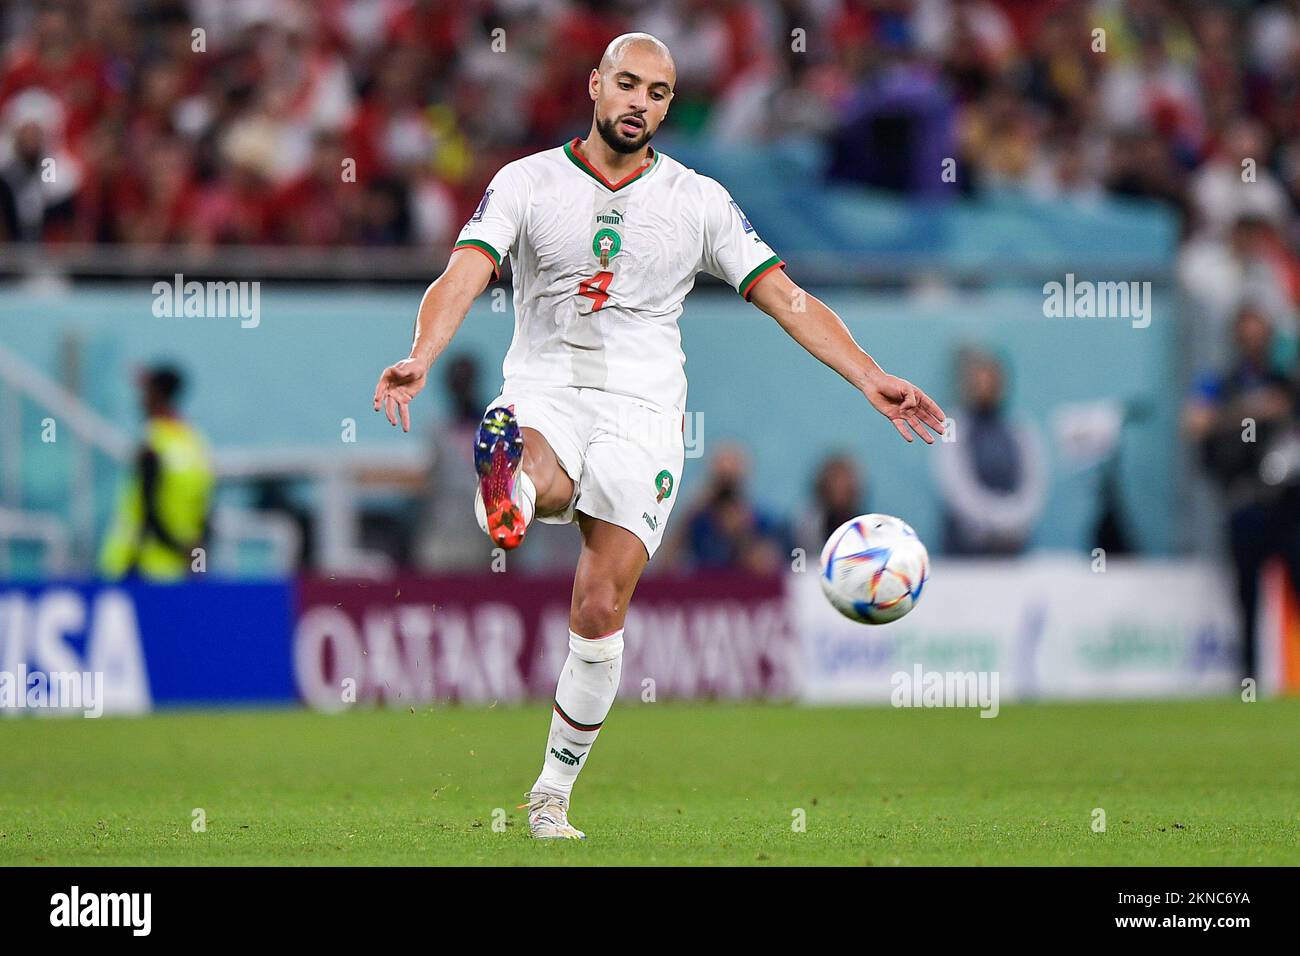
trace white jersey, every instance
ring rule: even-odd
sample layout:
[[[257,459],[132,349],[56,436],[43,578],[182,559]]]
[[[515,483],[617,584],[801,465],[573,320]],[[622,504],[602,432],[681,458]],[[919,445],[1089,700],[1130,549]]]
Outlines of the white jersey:
[[[472,217],[461,232],[455,248],[473,247],[489,257],[497,271],[507,254],[512,258],[516,328],[503,368],[506,391],[529,385],[585,387],[630,396],[664,411],[685,409],[686,383],[678,320],[697,273],[703,270],[732,285],[745,298],[762,275],[784,264],[756,232],[727,191],[717,182],[650,148],[650,162],[618,183],[609,182],[578,152],[577,139],[564,146],[540,152],[507,164],[495,176]]]

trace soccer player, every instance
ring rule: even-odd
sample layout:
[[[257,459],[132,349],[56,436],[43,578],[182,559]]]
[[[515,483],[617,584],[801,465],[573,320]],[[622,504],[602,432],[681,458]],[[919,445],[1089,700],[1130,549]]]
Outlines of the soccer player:
[[[478,432],[475,456],[480,482],[475,506],[481,527],[499,547],[519,546],[531,522],[577,523],[583,540],[572,592],[568,656],[558,681],[542,770],[528,795],[530,833],[537,838],[584,838],[568,821],[569,796],[619,688],[626,612],[639,576],[661,542],[681,476],[686,387],[678,321],[698,271],[711,273],[776,320],[795,341],[853,385],[910,443],[913,432],[929,444],[943,431],[944,411],[917,387],[886,372],[861,349],[836,314],[785,276],[783,265],[722,186],[648,146],[672,102],[676,66],[665,44],[645,33],[628,33],[613,39],[587,83],[595,114],[588,136],[511,162],[498,171],[460,235],[445,271],[423,294],[410,356],[383,371],[374,394],[374,407],[409,432],[409,404],[425,384],[431,364],[443,353],[475,299],[498,274],[503,258],[512,257],[516,330],[505,359],[503,392],[491,402]]]

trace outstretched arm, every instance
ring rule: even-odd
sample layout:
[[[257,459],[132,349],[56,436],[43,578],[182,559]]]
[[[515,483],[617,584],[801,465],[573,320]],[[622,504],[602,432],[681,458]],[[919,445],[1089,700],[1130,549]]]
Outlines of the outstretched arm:
[[[476,249],[463,247],[454,251],[443,274],[426,290],[418,310],[414,339],[409,357],[385,369],[381,375],[374,394],[374,411],[383,410],[391,424],[396,426],[398,413],[404,432],[410,430],[409,403],[424,386],[429,368],[447,346],[463,321],[473,301],[485,288],[495,273],[495,263]]]
[[[759,279],[750,291],[749,300],[776,320],[788,334],[812,355],[837,372],[864,395],[877,410],[891,421],[905,440],[912,442],[908,427],[927,443],[934,443],[930,431],[943,435],[945,415],[941,408],[920,389],[908,381],[886,373],[856,342],[837,314],[818,299],[803,290],[778,268]]]

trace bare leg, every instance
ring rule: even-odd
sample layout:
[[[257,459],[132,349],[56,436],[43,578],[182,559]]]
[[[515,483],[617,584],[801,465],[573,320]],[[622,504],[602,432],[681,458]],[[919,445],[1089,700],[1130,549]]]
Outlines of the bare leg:
[[[522,431],[524,438],[523,470],[532,482],[536,491],[535,514],[548,515],[563,511],[572,498],[574,490],[573,482],[560,464],[555,453],[543,435],[534,428],[524,427]]]
[[[570,628],[585,638],[593,639],[623,627],[629,603],[640,576],[648,562],[645,546],[635,534],[625,528],[579,513],[578,522],[583,538],[583,546],[578,562],[571,605]]]

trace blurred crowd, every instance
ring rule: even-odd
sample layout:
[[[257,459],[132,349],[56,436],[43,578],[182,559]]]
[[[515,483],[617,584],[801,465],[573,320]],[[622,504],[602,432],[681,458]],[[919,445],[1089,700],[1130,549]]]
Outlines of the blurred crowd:
[[[1182,0],[346,0],[7,0],[0,15],[0,238],[24,241],[358,244],[444,244],[467,216],[492,171],[513,157],[562,142],[590,123],[583,79],[610,38],[629,28],[656,33],[674,50],[679,75],[671,122],[674,134],[739,144],[793,136],[813,136],[827,145],[827,177],[917,195],[1009,189],[1085,203],[1105,194],[1153,198],[1178,209],[1190,241],[1188,275],[1224,299],[1218,278],[1230,275],[1292,306],[1300,283],[1292,248],[1300,193],[1300,1]],[[1248,274],[1241,257],[1266,258],[1270,275]],[[959,176],[938,175],[944,157],[955,157]],[[1252,163],[1251,182],[1242,183],[1242,160]]]

